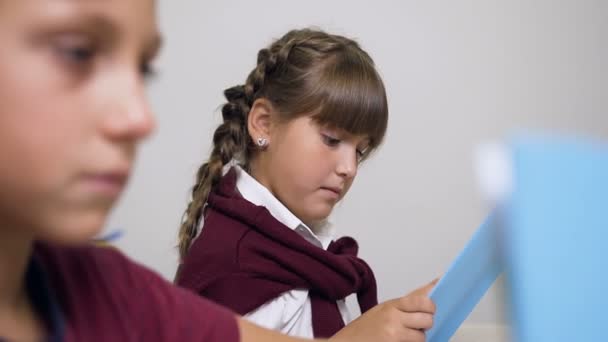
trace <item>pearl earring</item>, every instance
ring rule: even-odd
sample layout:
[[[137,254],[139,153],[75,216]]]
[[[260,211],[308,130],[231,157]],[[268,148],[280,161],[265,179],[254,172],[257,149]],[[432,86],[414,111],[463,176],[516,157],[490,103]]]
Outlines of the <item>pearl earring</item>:
[[[260,137],[257,140],[257,145],[262,148],[266,147],[268,143],[268,140],[266,138]]]

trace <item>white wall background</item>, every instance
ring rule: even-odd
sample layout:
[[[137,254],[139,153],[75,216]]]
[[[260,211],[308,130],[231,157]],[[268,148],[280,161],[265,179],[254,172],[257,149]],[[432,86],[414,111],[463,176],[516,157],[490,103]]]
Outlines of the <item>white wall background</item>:
[[[384,78],[390,101],[389,130],[385,145],[375,157],[363,167],[350,193],[333,215],[341,233],[355,236],[361,244],[361,254],[377,272],[381,300],[399,296],[440,275],[454,258],[486,214],[473,171],[473,150],[480,142],[501,139],[514,128],[538,128],[590,134],[608,138],[608,2],[602,0],[536,1],[471,1],[387,1],[320,0],[294,1],[160,0],[159,5],[160,24],[165,36],[165,49],[157,64],[161,74],[149,89],[161,129],[142,149],[133,181],[108,223],[108,228],[127,228],[127,233],[117,244],[127,253],[171,279],[176,266],[175,237],[197,166],[209,155],[212,132],[221,118],[217,109],[223,103],[222,89],[243,82],[256,60],[256,51],[291,28],[315,25],[335,33],[355,37],[374,58]],[[469,319],[476,323],[501,321],[499,291],[492,289]]]

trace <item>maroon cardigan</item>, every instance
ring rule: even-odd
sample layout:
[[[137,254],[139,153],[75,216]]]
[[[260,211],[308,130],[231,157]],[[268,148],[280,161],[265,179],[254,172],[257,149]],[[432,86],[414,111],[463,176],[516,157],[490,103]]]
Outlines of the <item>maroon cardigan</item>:
[[[187,256],[180,267],[177,284],[194,291],[201,295],[244,315],[286,292],[297,288],[308,289],[311,301],[314,337],[329,337],[345,326],[336,302],[356,292],[361,312],[366,311],[377,304],[377,292],[376,283],[372,270],[364,261],[356,257],[358,246],[354,239],[345,237],[331,243],[327,251],[315,246],[274,218],[265,207],[255,205],[244,199],[236,190],[236,170],[231,170],[222,179],[215,190],[209,196],[203,229],[199,237],[193,243]]]

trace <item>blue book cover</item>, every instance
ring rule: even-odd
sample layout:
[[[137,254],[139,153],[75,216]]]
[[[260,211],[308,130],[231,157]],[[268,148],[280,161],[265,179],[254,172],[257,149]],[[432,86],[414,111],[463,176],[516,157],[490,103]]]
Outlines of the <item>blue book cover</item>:
[[[608,341],[608,231],[608,145],[588,141],[545,138],[519,138],[511,146],[513,189],[504,206],[505,242],[505,254],[508,303],[514,340],[522,342],[539,342]]]
[[[498,231],[496,215],[490,215],[474,234],[472,238],[451,265],[429,295],[436,305],[436,312],[434,316],[434,326],[426,332],[427,342],[445,342],[449,340],[494,282],[503,269],[498,250]]]

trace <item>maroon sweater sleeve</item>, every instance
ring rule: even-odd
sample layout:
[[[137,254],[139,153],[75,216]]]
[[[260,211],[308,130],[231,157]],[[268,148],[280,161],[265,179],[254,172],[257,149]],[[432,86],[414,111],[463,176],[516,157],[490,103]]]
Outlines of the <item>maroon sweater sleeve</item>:
[[[66,341],[154,341],[239,342],[239,334],[236,317],[232,312],[186,290],[175,287],[147,268],[131,261],[113,248],[83,247],[73,248],[38,246],[36,253],[50,279],[50,285],[58,300],[64,316]]]

